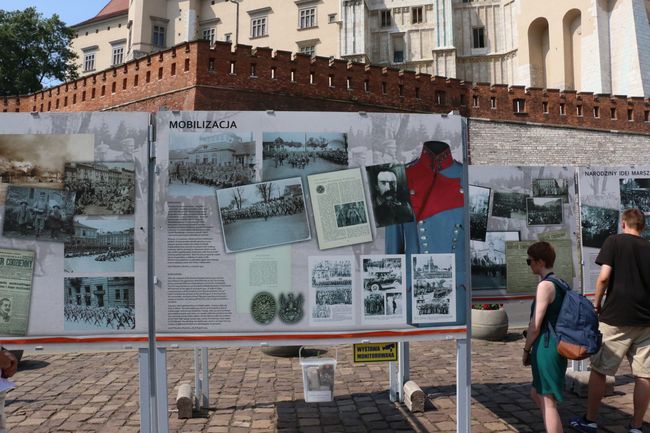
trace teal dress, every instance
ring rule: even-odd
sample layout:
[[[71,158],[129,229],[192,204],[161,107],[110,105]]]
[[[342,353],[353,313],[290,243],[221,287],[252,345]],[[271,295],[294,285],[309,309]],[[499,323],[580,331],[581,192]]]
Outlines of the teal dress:
[[[555,297],[552,303],[548,307],[542,324],[541,333],[535,341],[531,349],[531,366],[533,378],[532,385],[540,395],[552,395],[556,401],[563,401],[563,393],[565,382],[565,377],[567,366],[567,359],[560,355],[557,351],[557,346],[556,341],[548,328],[548,322],[555,327],[565,293],[562,289],[555,286]],[[535,310],[535,300],[531,307],[531,318]]]

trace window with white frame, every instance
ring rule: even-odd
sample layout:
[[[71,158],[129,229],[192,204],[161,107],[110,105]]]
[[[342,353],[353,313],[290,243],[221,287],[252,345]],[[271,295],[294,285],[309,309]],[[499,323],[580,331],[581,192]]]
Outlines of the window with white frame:
[[[209,41],[211,45],[215,42],[216,38],[216,28],[214,27],[207,27],[209,28],[204,28],[202,31],[202,39]]]
[[[93,51],[94,52],[88,52],[84,53],[84,72],[93,71],[95,68],[95,54],[97,54]]]
[[[316,7],[310,7],[308,8],[303,8],[299,10],[299,28],[302,29],[316,27],[317,23],[316,18]]]
[[[415,24],[424,22],[423,19],[424,17],[423,12],[423,8],[424,7],[421,6],[417,7],[413,7],[411,10],[411,20],[412,24]]]
[[[307,45],[299,47],[300,53],[307,54],[311,56],[315,55],[315,45]]]
[[[113,66],[122,64],[124,61],[124,47],[123,43],[118,45],[113,45],[112,50],[112,64]]]
[[[386,9],[388,10],[381,10],[380,13],[380,23],[381,27],[390,27],[392,24],[391,9]]]
[[[473,30],[473,38],[472,47],[476,49],[479,48],[485,48],[485,27],[474,27]]]
[[[265,36],[268,34],[267,23],[267,19],[266,15],[261,17],[251,18],[251,38],[255,38]]]
[[[153,24],[152,29],[152,45],[157,48],[165,48],[166,44],[166,26],[160,23],[156,23],[158,24]]]
[[[226,33],[224,36],[224,41],[229,42],[232,40],[232,34],[230,33]]]

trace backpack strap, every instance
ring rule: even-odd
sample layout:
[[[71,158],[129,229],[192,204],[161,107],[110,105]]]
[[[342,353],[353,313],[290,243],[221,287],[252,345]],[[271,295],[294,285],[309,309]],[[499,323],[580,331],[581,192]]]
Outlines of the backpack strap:
[[[554,284],[557,289],[558,287],[565,292],[571,291],[570,285],[563,280],[557,277],[552,273],[547,274],[542,281],[549,281]],[[547,321],[547,327],[550,333],[546,334],[544,343],[545,347],[548,347],[550,343],[550,335],[552,334],[555,340],[558,341],[557,335],[554,326],[551,325],[550,321]]]

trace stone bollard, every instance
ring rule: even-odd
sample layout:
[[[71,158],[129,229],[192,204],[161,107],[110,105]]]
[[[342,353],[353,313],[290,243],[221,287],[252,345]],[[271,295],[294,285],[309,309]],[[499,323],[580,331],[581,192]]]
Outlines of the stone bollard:
[[[421,389],[414,381],[409,381],[404,384],[404,402],[408,409],[412,412],[424,412],[425,396],[424,392]]]
[[[192,418],[193,410],[193,405],[192,388],[190,383],[184,383],[178,386],[178,391],[176,400],[176,404],[178,411],[178,419],[185,419]]]

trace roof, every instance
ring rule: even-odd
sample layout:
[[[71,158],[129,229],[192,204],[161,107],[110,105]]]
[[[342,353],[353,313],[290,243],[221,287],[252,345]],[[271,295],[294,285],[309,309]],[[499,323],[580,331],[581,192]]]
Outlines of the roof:
[[[92,18],[74,25],[70,27],[77,27],[113,18],[121,15],[128,14],[129,0],[110,0],[109,3],[104,6],[96,16]]]

